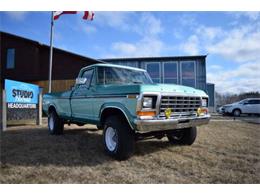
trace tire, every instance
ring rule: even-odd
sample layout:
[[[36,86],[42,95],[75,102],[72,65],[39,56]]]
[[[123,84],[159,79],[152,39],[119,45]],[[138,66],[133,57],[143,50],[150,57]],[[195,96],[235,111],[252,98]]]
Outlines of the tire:
[[[103,134],[103,142],[104,148],[107,154],[112,157],[118,160],[125,160],[127,159],[133,154],[134,150],[135,139],[134,138],[134,133],[127,122],[121,117],[117,115],[113,115],[115,116],[109,116],[105,121],[104,129]]]
[[[234,109],[232,113],[233,115],[234,116],[239,117],[241,114],[241,110],[239,109],[235,109],[235,111]]]
[[[51,111],[49,115],[48,116],[48,129],[50,134],[53,135],[58,135],[63,134],[64,126],[63,122],[59,117],[55,111]]]
[[[193,144],[195,140],[197,135],[197,131],[196,127],[190,127],[192,128],[188,128],[177,130],[174,132],[167,134],[167,137],[169,141],[171,144],[184,145],[191,145]]]

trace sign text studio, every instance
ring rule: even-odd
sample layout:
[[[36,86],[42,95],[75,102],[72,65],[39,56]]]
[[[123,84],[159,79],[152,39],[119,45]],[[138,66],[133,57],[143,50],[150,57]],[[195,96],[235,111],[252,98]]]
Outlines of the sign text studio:
[[[38,86],[33,85],[28,83],[26,83],[10,80],[6,80],[6,84],[7,102],[7,107],[10,108],[22,108],[35,109],[38,102],[38,98],[39,90]]]

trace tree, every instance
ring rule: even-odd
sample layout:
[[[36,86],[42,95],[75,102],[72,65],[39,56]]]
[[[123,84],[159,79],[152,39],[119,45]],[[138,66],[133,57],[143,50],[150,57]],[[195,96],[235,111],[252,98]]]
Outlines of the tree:
[[[220,106],[227,104],[229,104],[248,98],[260,98],[260,93],[258,92],[248,92],[237,94],[221,94],[217,92],[216,93],[215,95],[216,99],[216,103],[217,107]]]

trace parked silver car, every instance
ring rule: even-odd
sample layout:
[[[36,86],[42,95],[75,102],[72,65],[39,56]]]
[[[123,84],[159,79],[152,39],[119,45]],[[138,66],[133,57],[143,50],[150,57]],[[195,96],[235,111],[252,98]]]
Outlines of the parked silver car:
[[[225,115],[226,114],[231,114],[235,116],[240,116],[242,114],[260,114],[260,98],[246,98],[248,99],[241,100],[241,101],[226,105],[223,106]]]

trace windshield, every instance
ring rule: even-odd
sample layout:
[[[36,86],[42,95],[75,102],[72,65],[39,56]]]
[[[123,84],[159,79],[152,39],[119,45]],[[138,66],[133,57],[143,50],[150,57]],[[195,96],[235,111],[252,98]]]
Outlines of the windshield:
[[[121,68],[109,67],[98,67],[97,70],[98,76],[97,80],[98,84],[150,84],[153,82],[152,81],[147,73],[148,72],[135,70]]]
[[[243,104],[247,102],[249,100],[242,100],[237,103],[242,104]]]

